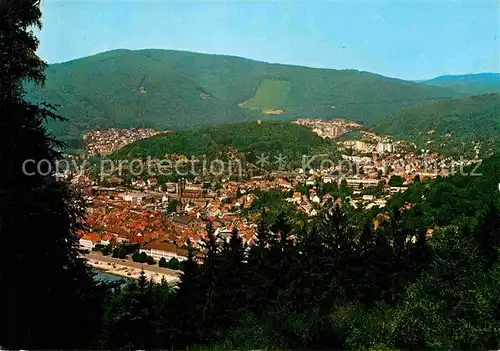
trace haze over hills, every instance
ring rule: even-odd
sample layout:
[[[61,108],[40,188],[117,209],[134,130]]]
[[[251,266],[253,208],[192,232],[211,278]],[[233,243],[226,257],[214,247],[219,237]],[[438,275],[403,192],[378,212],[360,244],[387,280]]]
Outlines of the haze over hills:
[[[300,117],[334,118],[339,117],[363,121],[371,121],[402,108],[460,96],[461,94],[447,88],[415,83],[354,70],[319,69],[259,62],[237,57],[168,50],[116,50],[63,63],[50,65],[47,70],[47,80],[44,88],[27,86],[28,98],[60,105],[59,113],[69,119],[68,123],[50,124],[49,128],[58,136],[80,137],[83,132],[90,129],[116,127],[146,127],[177,130],[196,126],[245,121],[271,116],[285,120]]]
[[[421,133],[433,130],[440,135],[451,133],[456,137],[462,139],[484,140],[497,137],[500,132],[500,94],[496,93],[490,93],[459,99],[446,100],[423,106],[404,109],[398,111],[374,123],[372,129],[376,132],[403,137],[415,136]]]
[[[428,80],[420,81],[427,84],[428,84],[452,89],[462,93],[473,94],[479,94],[491,92],[500,92],[500,73],[480,73],[478,74],[452,75],[447,75],[441,76]]]

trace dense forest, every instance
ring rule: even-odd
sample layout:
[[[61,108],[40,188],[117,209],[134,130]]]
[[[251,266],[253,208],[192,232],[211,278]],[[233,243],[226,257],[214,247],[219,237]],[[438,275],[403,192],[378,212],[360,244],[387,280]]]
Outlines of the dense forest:
[[[369,121],[408,106],[459,96],[460,94],[445,88],[393,79],[370,73],[353,70],[316,69],[304,67],[264,63],[236,57],[167,50],[116,50],[64,63],[50,65],[45,72],[47,78],[44,88],[31,84],[26,86],[29,99],[61,105],[59,112],[69,119],[68,123],[50,123],[50,129],[59,137],[78,137],[86,130],[99,128],[122,127],[150,127],[162,130],[170,129],[177,130],[203,125],[236,122],[260,118],[267,109],[279,109],[283,112],[277,117],[285,119],[314,116],[319,118],[342,117],[358,120]]]
[[[309,129],[305,127],[283,122],[266,120],[259,122],[248,122],[204,127],[192,129],[170,134],[162,134],[134,142],[115,152],[112,157],[118,159],[143,158],[149,157],[162,159],[165,154],[180,154],[188,156],[214,156],[223,158],[227,157],[227,151],[236,150],[246,157],[248,161],[253,161],[263,153],[271,157],[268,161],[273,162],[272,156],[277,156],[281,152],[290,161],[294,160],[300,163],[303,155],[312,155],[332,150],[330,143],[318,136]]]
[[[398,111],[373,123],[372,129],[376,132],[402,137],[414,137],[420,134],[432,131],[437,135],[451,134],[451,137],[459,139],[486,140],[497,137],[500,130],[500,93],[490,93],[461,99],[446,100],[423,106],[404,109]]]

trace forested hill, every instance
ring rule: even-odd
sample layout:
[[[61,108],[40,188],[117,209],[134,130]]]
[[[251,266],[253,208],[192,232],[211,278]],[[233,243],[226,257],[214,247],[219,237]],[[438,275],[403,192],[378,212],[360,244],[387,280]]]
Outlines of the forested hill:
[[[452,75],[440,76],[423,82],[427,84],[449,88],[463,93],[474,94],[478,94],[492,92],[500,92],[500,73],[482,73],[478,74]]]
[[[460,99],[454,99],[442,101],[420,107],[409,108],[400,110],[393,114],[383,118],[373,124],[372,129],[376,132],[403,137],[414,136],[426,132],[433,132],[440,135],[451,133],[455,137],[463,139],[483,140],[497,137],[500,132],[500,94],[496,93],[491,93]]]
[[[244,121],[259,118],[263,114],[288,119],[294,117],[318,117],[322,118],[343,117],[356,120],[369,121],[404,107],[459,96],[457,92],[445,88],[384,77],[372,73],[350,70],[317,69],[304,67],[258,62],[237,57],[168,50],[116,50],[63,63],[50,65],[46,71],[47,79],[44,89],[27,85],[28,98],[60,105],[59,113],[69,119],[69,123],[49,125],[56,135],[77,137],[88,129],[115,127],[148,127],[177,130],[202,125]]]
[[[415,205],[409,210],[405,214],[413,227],[422,227],[445,226],[455,224],[474,225],[479,215],[485,211],[490,203],[499,203],[500,165],[500,155],[494,155],[471,166],[463,167],[457,166],[450,170],[452,174],[448,177],[416,182],[410,186],[406,192],[394,196],[388,203],[388,207],[402,208],[406,202]]]
[[[305,127],[289,123],[274,121],[263,121],[259,122],[249,122],[233,124],[227,124],[216,126],[207,126],[190,130],[186,130],[171,134],[163,134],[137,141],[115,152],[112,156],[120,159],[143,158],[150,156],[154,158],[163,158],[165,154],[180,154],[188,156],[198,156],[202,155],[211,156],[223,156],[231,149],[258,157],[261,153],[277,155],[280,153],[289,157],[300,156],[322,148],[326,146],[327,142]]]

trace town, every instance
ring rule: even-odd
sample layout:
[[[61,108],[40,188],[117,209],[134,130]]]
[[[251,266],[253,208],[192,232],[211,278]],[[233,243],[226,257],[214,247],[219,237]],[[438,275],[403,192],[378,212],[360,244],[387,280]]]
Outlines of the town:
[[[153,136],[162,133],[169,133],[169,131],[162,132],[151,129],[117,129],[113,128],[108,130],[96,130],[85,133],[83,137],[84,141],[85,152],[89,154],[98,154],[105,156],[135,141]]]
[[[143,263],[147,262],[146,271],[157,264],[166,269],[159,277],[171,277],[173,270],[186,259],[186,248],[190,246],[199,250],[206,235],[205,227],[208,221],[212,223],[219,240],[229,239],[233,230],[237,229],[243,243],[252,244],[259,216],[258,211],[252,211],[262,194],[269,192],[279,193],[283,203],[287,203],[304,216],[313,217],[332,206],[346,204],[355,208],[371,209],[375,207],[384,208],[388,199],[395,193],[402,192],[413,182],[429,178],[444,177],[478,160],[457,160],[421,150],[411,150],[411,145],[366,131],[360,130],[355,139],[341,140],[337,138],[360,128],[360,124],[342,120],[324,121],[313,119],[302,119],[291,122],[310,128],[321,137],[332,139],[332,146],[342,154],[338,162],[323,162],[316,168],[307,164],[302,167],[269,170],[262,175],[245,174],[236,178],[225,175],[185,178],[181,177],[176,181],[161,182],[153,175],[133,177],[129,182],[115,173],[104,179],[95,179],[87,172],[80,172],[67,176],[73,184],[84,191],[88,207],[85,223],[87,229],[79,231],[80,243],[89,254],[89,262],[102,270],[105,257],[100,255],[111,255],[116,258],[133,258],[134,251],[144,256]],[[123,145],[154,131],[135,130],[131,132],[113,130],[88,133],[95,142],[86,152],[91,153],[113,150],[116,145]],[[121,267],[121,271],[114,268],[114,273],[134,278],[138,277],[140,271]],[[103,268],[111,269],[126,262],[108,262]],[[132,251],[119,253],[119,247],[133,247]],[[174,155],[177,161],[187,159],[186,155]],[[340,189],[343,197],[337,192],[324,189]]]

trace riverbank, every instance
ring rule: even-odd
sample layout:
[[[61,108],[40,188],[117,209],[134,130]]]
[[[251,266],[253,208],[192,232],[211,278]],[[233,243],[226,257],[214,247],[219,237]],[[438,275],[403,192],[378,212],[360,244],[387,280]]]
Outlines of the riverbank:
[[[164,279],[169,283],[177,283],[179,279],[178,271],[169,270],[154,266],[145,265],[130,261],[117,259],[96,254],[90,254],[83,257],[87,260],[87,264],[93,268],[107,273],[113,275],[131,279],[138,279],[142,270],[143,270],[147,278],[152,280],[156,283],[160,283]]]

